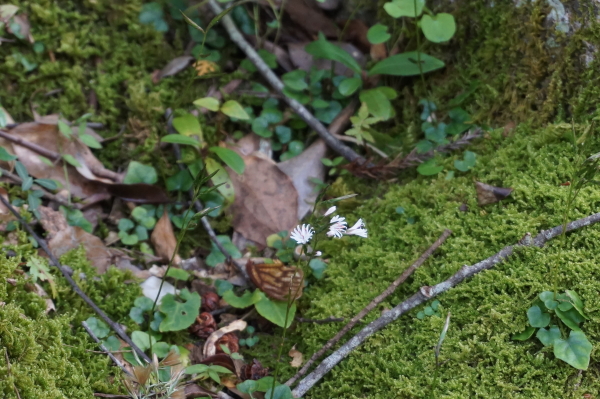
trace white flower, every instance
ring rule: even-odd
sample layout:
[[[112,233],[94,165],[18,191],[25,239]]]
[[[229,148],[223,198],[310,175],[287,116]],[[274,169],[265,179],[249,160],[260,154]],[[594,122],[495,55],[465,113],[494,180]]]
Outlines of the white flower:
[[[316,251],[315,256],[318,257],[322,255],[322,252],[320,251]]]
[[[331,219],[330,223],[341,223],[345,225],[348,224],[345,221],[345,217],[341,217],[341,216],[336,215]]]
[[[367,238],[367,230],[364,225],[363,219],[359,219],[353,226],[345,231],[346,236],[347,235],[356,235],[365,238]]]
[[[334,206],[330,207],[325,213],[324,216],[327,216],[331,214],[336,211],[336,206]]]
[[[299,244],[305,244],[309,242],[315,232],[309,224],[303,224],[302,226],[298,225],[291,233],[291,238]]]

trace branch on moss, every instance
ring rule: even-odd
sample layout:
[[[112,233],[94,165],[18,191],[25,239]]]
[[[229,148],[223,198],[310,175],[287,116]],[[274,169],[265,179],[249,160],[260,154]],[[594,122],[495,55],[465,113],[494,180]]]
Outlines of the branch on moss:
[[[351,162],[355,162],[362,165],[366,160],[331,134],[324,125],[311,114],[309,110],[297,101],[284,95],[284,101],[313,129],[314,129],[330,148]],[[248,58],[256,67],[261,74],[267,81],[278,93],[283,94],[284,85],[280,80],[265,63],[254,49],[242,35],[229,15],[225,15],[220,19],[231,40],[244,52]],[[210,0],[209,4],[214,13],[218,15],[223,11],[215,0]]]
[[[84,320],[81,324],[86,331],[91,337],[98,345],[100,349],[106,353],[113,362],[126,374],[131,377],[132,377],[131,373],[127,370],[123,363],[122,363],[102,344],[100,340],[89,327]]]
[[[433,286],[424,286],[409,298],[392,309],[376,320],[372,322],[327,358],[311,373],[302,380],[293,391],[293,395],[297,398],[301,397],[352,351],[364,342],[367,338],[394,321],[404,314],[434,297],[454,287],[468,278],[485,270],[492,268],[513,254],[516,248],[526,246],[543,247],[546,242],[561,235],[563,230],[562,225],[540,232],[534,239],[529,232],[516,244],[505,247],[494,255],[471,266],[465,265],[456,273],[446,280]],[[569,223],[566,230],[571,231],[600,222],[600,212]]]
[[[451,234],[451,230],[446,229],[442,234],[423,254],[377,297],[375,298],[355,316],[332,338],[319,350],[314,354],[298,372],[298,373],[285,383],[290,386],[296,382],[301,376],[305,374],[312,365],[318,359],[332,347],[362,319],[366,315],[395,291],[397,287],[401,284],[419,267],[430,257],[433,253]]]
[[[7,199],[0,195],[0,202],[2,202],[19,221],[49,257],[51,264],[59,269],[64,277],[74,290],[118,335],[143,359],[149,363],[150,359],[131,339],[118,324],[111,319],[85,294],[69,274],[66,268],[62,266],[58,260],[50,250],[45,241],[37,235],[10,203]]]

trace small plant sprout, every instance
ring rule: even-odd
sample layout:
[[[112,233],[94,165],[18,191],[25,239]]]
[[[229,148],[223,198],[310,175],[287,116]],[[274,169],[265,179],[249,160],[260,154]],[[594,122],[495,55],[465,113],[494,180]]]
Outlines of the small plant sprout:
[[[437,344],[434,351],[435,361],[435,370],[431,386],[430,387],[429,398],[434,398],[434,391],[438,381],[439,370],[442,364],[440,363],[439,359],[441,347],[446,336],[449,326],[451,315],[449,311]]]

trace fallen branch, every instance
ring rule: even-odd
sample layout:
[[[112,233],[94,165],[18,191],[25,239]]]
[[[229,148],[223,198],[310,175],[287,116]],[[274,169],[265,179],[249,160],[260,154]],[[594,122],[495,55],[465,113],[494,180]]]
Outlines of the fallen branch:
[[[131,377],[133,377],[129,371],[126,368],[123,363],[116,358],[101,342],[100,340],[89,327],[84,320],[81,324],[86,331],[91,337],[98,345],[100,349],[106,353],[113,362],[126,374]]]
[[[434,297],[454,287],[466,279],[478,273],[491,268],[500,263],[514,253],[515,248],[525,246],[543,247],[546,242],[562,234],[562,225],[546,230],[542,230],[534,239],[529,232],[516,244],[505,247],[492,256],[471,266],[465,265],[456,273],[446,280],[433,286],[424,286],[416,293],[365,327],[356,335],[325,359],[321,363],[315,370],[298,383],[297,387],[292,391],[295,398],[301,397],[325,375],[352,351],[373,334],[394,321],[404,314]],[[571,231],[600,222],[600,212],[569,223],[566,230]]]
[[[45,240],[41,239],[25,221],[10,203],[7,199],[0,195],[0,202],[2,202],[19,221],[38,244],[46,253],[50,259],[50,263],[59,269],[63,276],[79,296],[120,336],[141,358],[150,363],[150,359],[131,339],[118,324],[111,319],[86,295],[71,277],[65,267],[61,266],[59,261],[53,254],[48,247]]]
[[[332,347],[366,315],[396,290],[396,288],[406,280],[416,269],[422,265],[445,240],[449,237],[452,232],[446,229],[442,234],[423,254],[377,297],[375,298],[355,316],[332,338],[318,351],[315,353],[297,373],[297,374],[285,383],[290,386],[303,375],[305,374],[312,365],[317,360]]]
[[[325,126],[311,114],[309,110],[297,101],[284,95],[283,99],[310,127],[316,131],[329,147],[349,161],[363,164],[366,160],[331,134]],[[267,81],[278,93],[283,94],[284,85],[280,80],[265,63],[254,49],[243,36],[229,15],[225,15],[220,19],[231,40],[244,52],[248,58]],[[218,16],[223,11],[215,0],[210,0],[209,4],[214,13]]]
[[[324,319],[313,319],[298,317],[295,318],[296,321],[303,323],[328,324],[327,323],[341,322],[344,321],[344,318],[336,318],[332,316],[329,317]],[[294,378],[296,378],[297,379],[295,375]]]

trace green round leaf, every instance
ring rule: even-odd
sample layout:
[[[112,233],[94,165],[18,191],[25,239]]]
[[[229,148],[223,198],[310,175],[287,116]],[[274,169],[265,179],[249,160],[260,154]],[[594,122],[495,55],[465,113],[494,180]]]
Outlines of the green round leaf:
[[[244,109],[237,101],[233,100],[229,100],[222,105],[220,109],[221,112],[230,117],[240,120],[248,120],[251,118],[248,114]]]
[[[135,331],[131,334],[131,338],[135,345],[139,347],[142,351],[146,351],[149,348],[156,343],[156,338],[152,337],[148,333],[141,331]]]
[[[539,294],[540,301],[541,299],[547,309],[553,310],[556,309],[559,303],[558,302],[554,300],[554,293],[550,291],[545,291]]]
[[[222,294],[222,298],[230,305],[236,308],[245,308],[250,306],[261,300],[261,296],[259,295],[259,291],[251,292],[246,290],[243,295],[239,298],[232,290],[228,290]]]
[[[258,302],[255,303],[255,308],[259,314],[280,327],[287,328],[291,325],[294,319],[296,310],[296,302],[293,302],[288,312],[287,305],[289,304],[285,301],[278,301],[272,300],[266,297],[265,294],[257,290],[261,298]]]
[[[182,269],[171,267],[167,273],[166,272],[166,276],[171,277],[177,280],[186,281],[190,276],[190,274],[186,271]]]
[[[413,51],[395,55],[379,62],[370,69],[368,74],[371,76],[377,74],[382,74],[398,76],[414,76],[424,73],[430,72],[444,67],[445,66],[444,62],[436,58],[423,53],[418,54],[417,52]],[[419,69],[419,56],[421,64]]]
[[[158,179],[156,170],[151,166],[145,165],[136,161],[131,161],[128,166],[126,174],[123,181],[124,184],[132,184],[141,183],[152,184],[156,183]]]
[[[288,127],[286,126],[280,125],[275,128],[275,132],[278,138],[280,143],[284,144],[288,143],[291,139],[292,134],[292,130]]]
[[[118,223],[118,227],[119,231],[128,231],[134,227],[135,226],[134,222],[129,219],[123,218],[121,219],[120,219]]]
[[[538,328],[542,328],[548,326],[550,319],[550,314],[542,311],[539,306],[535,305],[528,309],[527,314],[529,322],[532,327]]]
[[[384,42],[388,40],[391,36],[388,32],[388,27],[382,24],[378,23],[370,28],[367,33],[367,37],[368,41],[372,44],[379,44]]]
[[[164,342],[156,342],[156,343],[152,345],[152,352],[156,354],[159,358],[163,358],[167,356],[169,354],[170,350],[170,346],[168,343]]]
[[[452,38],[456,31],[456,26],[454,18],[451,14],[445,13],[441,13],[433,16],[426,14],[422,17],[420,22],[421,28],[426,38],[431,41],[437,43],[448,41]]]
[[[219,110],[219,104],[220,106],[219,100],[213,97],[203,97],[205,98],[201,98],[194,101],[193,104],[199,107],[202,107],[215,112]]]
[[[144,311],[149,311],[151,310],[153,306],[153,302],[150,298],[143,296],[136,298],[135,302],[134,300],[134,305]]]
[[[292,90],[297,91],[302,91],[308,88],[308,85],[305,80],[306,76],[306,71],[299,69],[292,71],[282,75],[282,80],[285,85]]]
[[[234,151],[226,148],[220,147],[215,146],[210,148],[210,151],[214,153],[228,166],[238,174],[244,174],[245,165],[244,161],[241,156]]]
[[[317,109],[314,116],[322,122],[327,124],[331,123],[340,112],[341,112],[342,108],[341,104],[337,101],[329,101],[329,105],[327,108],[323,108]]]
[[[349,96],[356,92],[361,86],[362,84],[362,79],[355,77],[353,78],[348,78],[343,80],[338,87],[339,92],[344,96]]]
[[[179,331],[187,328],[193,324],[199,313],[201,299],[197,292],[190,293],[187,289],[183,289],[180,294],[180,301],[172,294],[168,294],[163,297],[160,307],[160,311],[164,314],[165,317],[161,323],[159,329],[161,332],[168,331]]]
[[[269,123],[268,119],[264,117],[258,117],[253,120],[252,125],[252,131],[258,135],[262,137],[268,138],[272,136],[272,132],[268,129]]]
[[[388,14],[394,18],[399,18],[404,16],[409,17],[418,17],[422,12],[423,8],[425,4],[425,0],[405,0],[394,0],[384,4],[384,9]],[[414,7],[416,2],[416,8]]]
[[[548,330],[544,328],[540,328],[537,333],[536,336],[544,346],[550,346],[554,345],[555,341],[561,339],[561,333],[558,327],[554,325],[549,328]]]
[[[327,268],[327,264],[320,259],[314,258],[309,262],[309,266],[312,271],[312,274],[319,280],[323,278],[323,274],[326,268]]]
[[[144,310],[137,307],[134,307],[130,309],[129,315],[132,320],[138,324],[142,324],[145,321],[144,316]]]
[[[292,394],[291,389],[289,386],[285,385],[280,385],[274,388],[269,388],[269,390],[265,393],[264,397],[266,398],[273,399],[294,399],[294,396]]]
[[[425,306],[424,313],[426,316],[430,316],[434,314],[434,309],[433,311],[432,307],[428,306],[426,308]]]
[[[100,320],[95,317],[89,317],[85,322],[93,333],[99,338],[101,339],[105,337],[110,333],[110,329],[109,328],[104,322]]]
[[[382,120],[386,120],[392,117],[392,106],[390,101],[384,93],[379,90],[375,89],[369,90],[362,90],[359,96],[360,101],[365,103],[370,114]]]
[[[102,343],[108,351],[118,351],[120,348],[121,344],[119,340],[119,339],[112,335],[102,342]]]
[[[559,339],[554,342],[554,353],[556,357],[564,361],[575,368],[582,370],[586,370],[589,364],[592,347],[592,345],[588,340],[584,333],[580,331],[571,331],[568,340]]]

